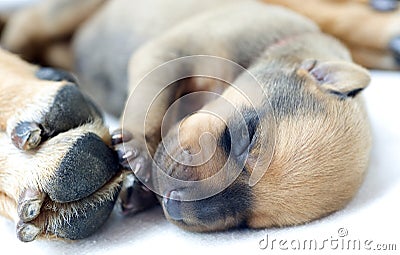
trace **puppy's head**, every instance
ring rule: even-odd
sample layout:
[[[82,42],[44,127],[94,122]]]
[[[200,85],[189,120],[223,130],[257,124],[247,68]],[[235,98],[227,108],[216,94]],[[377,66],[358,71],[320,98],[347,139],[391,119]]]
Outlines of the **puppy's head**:
[[[221,121],[215,115],[204,112],[196,113],[181,121],[177,127],[169,132],[156,152],[153,170],[153,182],[162,196],[162,206],[167,219],[181,227],[193,231],[217,231],[239,226],[264,227],[300,224],[323,216],[342,208],[354,195],[362,181],[363,173],[367,167],[370,142],[370,135],[366,116],[359,93],[369,84],[370,79],[367,71],[353,64],[345,62],[322,62],[307,60],[293,68],[283,69],[254,68],[253,73],[264,89],[267,100],[257,102],[252,107],[234,98],[230,98],[235,104],[237,112],[225,113],[225,121]],[[205,107],[209,113],[213,109],[217,112],[224,107],[216,101]],[[165,176],[180,180],[172,185],[166,180]],[[227,90],[224,94],[228,98],[233,96]],[[252,183],[254,176],[258,176],[256,184]]]

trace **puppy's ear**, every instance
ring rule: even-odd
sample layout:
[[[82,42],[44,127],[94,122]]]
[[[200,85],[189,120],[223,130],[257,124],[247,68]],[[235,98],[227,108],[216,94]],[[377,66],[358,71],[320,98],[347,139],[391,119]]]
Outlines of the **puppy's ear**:
[[[342,99],[350,98],[354,97],[370,84],[370,76],[368,71],[360,66],[349,62],[341,61],[329,61],[305,60],[301,65],[298,71],[299,75],[310,75],[316,82],[318,88],[325,92],[338,96]]]

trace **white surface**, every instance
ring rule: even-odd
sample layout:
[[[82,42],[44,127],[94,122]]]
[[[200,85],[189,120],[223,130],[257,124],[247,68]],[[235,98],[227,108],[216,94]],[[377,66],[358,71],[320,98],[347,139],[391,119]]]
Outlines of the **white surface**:
[[[208,252],[220,252],[225,251],[246,254],[258,253],[263,254],[273,253],[290,254],[310,254],[309,250],[303,251],[294,251],[289,247],[292,240],[303,242],[307,240],[315,240],[320,248],[325,245],[324,249],[312,252],[320,254],[338,254],[342,253],[341,247],[334,249],[337,244],[341,245],[341,241],[353,240],[360,241],[362,246],[360,251],[343,251],[348,254],[400,254],[400,209],[399,205],[400,185],[400,122],[399,118],[400,104],[400,72],[382,72],[374,71],[371,86],[364,92],[373,128],[374,142],[370,167],[364,184],[356,197],[345,209],[327,217],[309,224],[296,227],[276,229],[231,231],[222,233],[202,234],[185,232],[164,220],[160,207],[133,217],[125,218],[114,213],[106,224],[99,232],[87,239],[73,242],[40,240],[29,243],[21,243],[16,239],[14,223],[0,217],[0,243],[3,251],[8,249],[12,250],[17,254],[128,254],[141,254],[145,253],[160,254],[204,254]],[[363,249],[365,241],[369,242],[372,249],[378,244],[396,244],[397,251],[376,252]],[[270,242],[269,247],[264,250],[259,249],[259,242],[268,235]],[[341,227],[347,229],[348,235],[343,238],[339,238],[338,231]],[[279,240],[287,240],[286,246],[290,249],[285,251],[279,248]],[[271,239],[276,239],[273,249],[271,250]]]

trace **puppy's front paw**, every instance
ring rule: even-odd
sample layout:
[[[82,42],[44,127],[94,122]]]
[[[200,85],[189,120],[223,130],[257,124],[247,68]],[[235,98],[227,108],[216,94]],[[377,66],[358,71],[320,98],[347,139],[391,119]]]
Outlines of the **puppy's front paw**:
[[[7,194],[10,204],[15,203],[17,206],[16,215],[9,211],[4,213],[11,214],[15,221],[19,222],[17,226],[17,234],[21,241],[31,241],[40,236],[53,236],[74,239],[84,238],[93,233],[103,224],[111,212],[118,193],[123,177],[119,170],[118,159],[115,153],[105,142],[107,138],[107,130],[98,122],[86,124],[58,135],[42,143],[38,149],[27,153],[19,150],[12,145],[7,135],[3,134],[0,140],[2,146],[0,150],[0,161],[2,166],[1,187],[3,193]]]
[[[62,71],[53,69],[37,68],[26,63],[7,53],[0,51],[0,73],[7,74],[0,77],[0,87],[2,91],[0,105],[0,214],[6,215],[17,223],[17,237],[23,241],[31,241],[39,237],[56,237],[74,239],[87,237],[101,227],[111,213],[122,183],[124,176],[120,169],[118,158],[111,145],[111,138],[96,107],[78,90],[74,77]]]
[[[132,136],[129,132],[118,129],[112,133],[112,142],[118,154],[121,166],[125,169],[132,170],[127,176],[123,183],[121,191],[118,199],[117,206],[121,213],[125,215],[132,215],[151,207],[155,205],[157,201],[155,194],[142,183],[147,183],[150,181],[150,177],[152,160],[149,153],[146,148],[144,143]]]
[[[117,130],[112,133],[112,142],[117,153],[119,157],[119,161],[123,168],[132,170],[136,177],[142,181],[146,183],[150,181],[151,168],[152,160],[149,150],[146,145],[146,142],[139,137],[135,136],[126,131],[121,130]]]

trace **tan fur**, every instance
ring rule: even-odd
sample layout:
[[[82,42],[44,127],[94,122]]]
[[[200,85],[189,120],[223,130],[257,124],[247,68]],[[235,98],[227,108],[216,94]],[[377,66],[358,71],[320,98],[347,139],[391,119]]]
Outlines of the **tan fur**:
[[[273,160],[264,177],[254,188],[256,206],[250,218],[249,225],[255,227],[285,226],[307,222],[314,218],[319,218],[344,207],[355,194],[363,180],[364,172],[368,164],[368,149],[371,145],[370,134],[366,121],[366,114],[360,101],[355,105],[344,102],[344,109],[337,108],[333,105],[327,118],[315,118],[311,116],[300,119],[287,118],[278,125],[276,145]],[[343,121],[336,121],[339,117]]]
[[[6,217],[15,221],[18,221],[17,209],[17,205],[15,200],[13,200],[8,196],[2,192],[0,194],[0,208],[2,208],[0,211],[0,215]]]

